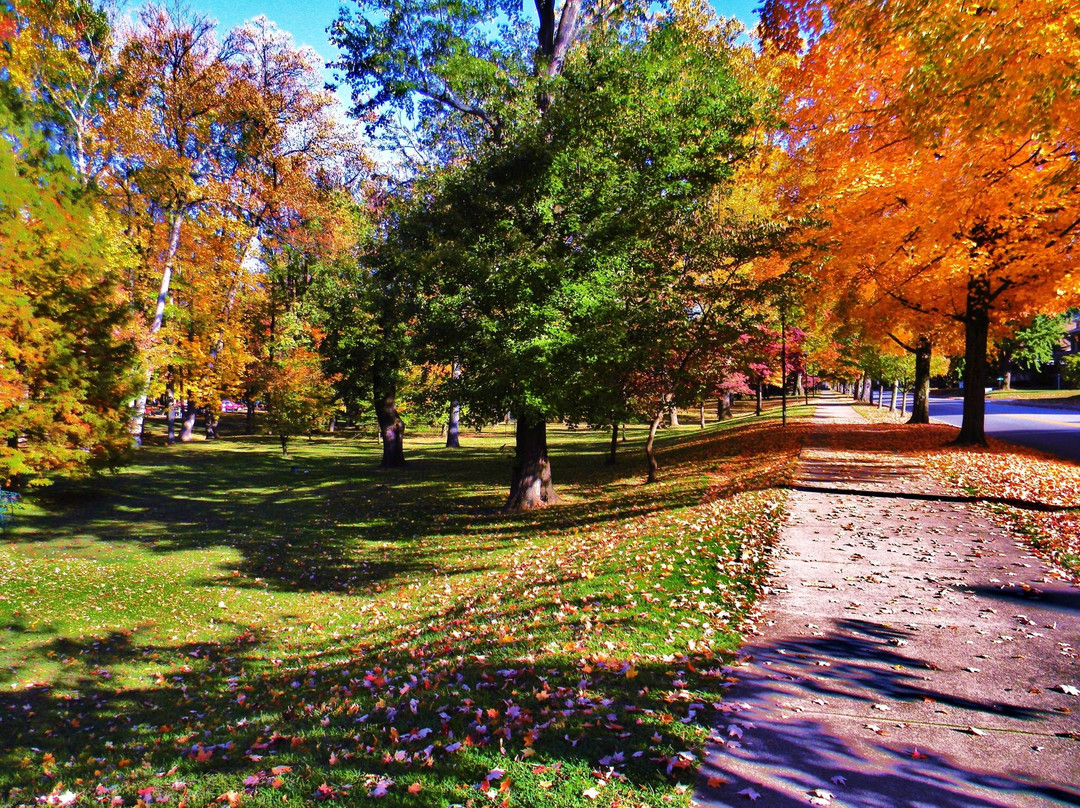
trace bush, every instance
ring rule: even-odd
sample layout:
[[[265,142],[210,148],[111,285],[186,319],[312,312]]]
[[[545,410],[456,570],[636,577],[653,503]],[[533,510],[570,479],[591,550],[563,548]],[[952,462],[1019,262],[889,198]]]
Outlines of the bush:
[[[1073,389],[1080,388],[1080,355],[1064,356],[1062,367],[1062,386],[1066,388]]]

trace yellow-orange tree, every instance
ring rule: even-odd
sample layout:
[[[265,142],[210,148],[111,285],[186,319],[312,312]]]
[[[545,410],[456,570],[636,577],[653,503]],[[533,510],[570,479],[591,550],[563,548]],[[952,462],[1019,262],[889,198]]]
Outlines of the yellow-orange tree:
[[[309,223],[333,216],[333,190],[347,185],[351,174],[367,165],[352,136],[337,121],[334,97],[323,89],[317,57],[264,18],[256,18],[219,39],[214,22],[149,5],[123,34],[111,75],[110,105],[100,128],[111,155],[101,180],[125,218],[142,260],[130,283],[133,306],[144,316],[148,382],[136,405],[132,427],[138,440],[147,397],[164,392],[169,400],[178,392],[185,414],[181,439],[190,438],[197,411],[205,407],[210,435],[222,395],[254,391],[277,319],[303,289],[280,289],[282,279],[310,276],[311,253],[323,246]],[[305,265],[293,275],[273,270]]]
[[[770,47],[802,50],[798,67],[788,72],[792,200],[828,224],[824,232],[830,256],[818,270],[831,282],[860,283],[869,302],[958,321],[964,329],[965,387],[964,420],[958,443],[984,443],[984,386],[988,333],[1005,323],[1041,311],[1060,310],[1080,300],[1080,277],[1073,268],[1080,196],[1076,163],[1080,40],[1080,9],[1058,0],[1008,1],[980,6],[956,3],[872,2],[868,0],[774,0],[764,10],[764,29]]]
[[[69,151],[78,131],[65,123],[63,100],[47,89],[69,72],[63,55],[52,38],[43,37],[36,18],[20,10],[13,17],[0,13],[0,53],[6,58],[0,90],[0,485],[46,482],[52,474],[115,465],[126,447],[124,401],[134,390],[135,346],[120,281],[130,257],[116,222],[84,186],[72,164],[59,151]],[[83,22],[92,30],[96,21],[84,19],[66,29],[70,35]]]

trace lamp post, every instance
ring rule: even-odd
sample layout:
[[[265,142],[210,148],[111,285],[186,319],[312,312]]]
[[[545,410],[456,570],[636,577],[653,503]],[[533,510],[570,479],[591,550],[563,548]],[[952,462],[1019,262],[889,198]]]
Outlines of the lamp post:
[[[786,344],[786,326],[785,307],[782,301],[780,310],[781,318],[782,358],[782,426],[786,426],[787,404],[787,370],[786,363],[787,359]]]
[[[807,353],[804,351],[800,353],[802,360],[802,369],[804,398],[804,405],[809,405],[809,387],[810,377],[808,371]]]

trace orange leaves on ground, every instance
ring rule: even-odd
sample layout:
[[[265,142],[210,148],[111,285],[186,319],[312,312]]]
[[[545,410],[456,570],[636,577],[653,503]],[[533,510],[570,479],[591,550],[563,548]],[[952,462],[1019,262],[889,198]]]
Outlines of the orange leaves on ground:
[[[991,439],[989,449],[943,452],[929,456],[926,463],[932,471],[967,490],[975,491],[982,496],[1015,500],[1026,503],[1072,508],[1080,508],[1080,465]],[[998,510],[1008,515],[1021,532],[1027,535],[1037,549],[1048,555],[1051,559],[1075,572],[1080,569],[1080,512],[1047,512],[1003,505]]]
[[[1038,506],[1061,508],[1080,508],[1080,465],[1027,448],[992,439],[987,448],[958,448],[950,445],[956,434],[955,428],[938,424],[915,428],[894,422],[888,413],[879,413],[874,407],[860,406],[858,411],[876,424],[837,429],[830,437],[831,444],[866,451],[882,451],[915,456],[937,479],[980,497],[1003,500],[1016,500],[1017,504],[1037,507],[1013,507],[1006,504],[993,505],[1003,514],[1043,552],[1056,562],[1074,570],[1080,568],[1080,512],[1049,512],[1038,510]]]

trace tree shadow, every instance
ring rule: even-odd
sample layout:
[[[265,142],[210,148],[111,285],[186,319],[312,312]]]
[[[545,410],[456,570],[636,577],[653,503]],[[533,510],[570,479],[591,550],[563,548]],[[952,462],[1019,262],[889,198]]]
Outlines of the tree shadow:
[[[534,647],[493,645],[477,637],[457,644],[444,635],[405,648],[391,639],[348,651],[326,649],[282,662],[266,650],[266,636],[247,630],[228,642],[141,644],[131,632],[115,632],[94,638],[53,640],[32,649],[33,655],[61,654],[78,660],[86,669],[65,692],[42,686],[0,692],[0,782],[8,803],[34,803],[37,797],[64,786],[111,799],[181,798],[192,804],[212,803],[226,790],[280,801],[280,794],[307,804],[319,798],[322,783],[343,798],[373,777],[389,778],[401,784],[387,804],[443,804],[483,797],[480,786],[493,768],[508,769],[515,778],[528,778],[539,770],[558,787],[563,766],[579,778],[595,770],[615,789],[653,789],[684,772],[667,768],[687,746],[682,720],[693,713],[691,702],[718,696],[710,689],[693,697],[673,696],[675,684],[684,690],[712,686],[687,657],[639,664],[631,680],[622,662],[567,653],[536,654]],[[142,675],[138,686],[119,687],[103,668],[149,664],[157,673]],[[423,797],[414,801],[404,790],[405,784],[423,778]],[[449,626],[469,611],[454,609],[440,617]]]
[[[777,483],[766,462],[775,454],[775,430],[760,422],[696,431],[673,431],[662,440],[662,484],[646,487],[636,461],[624,456],[614,468],[601,463],[601,433],[578,433],[562,439],[554,463],[563,503],[535,511],[509,514],[502,511],[506,470],[510,461],[509,435],[474,437],[476,445],[450,451],[428,445],[415,448],[407,469],[376,470],[378,446],[343,434],[300,442],[293,456],[282,459],[271,438],[250,438],[143,450],[139,467],[112,477],[58,483],[38,497],[47,512],[25,518],[11,540],[27,543],[79,538],[107,542],[134,542],[156,554],[224,547],[236,549],[241,560],[221,570],[231,585],[272,588],[281,591],[354,593],[387,585],[390,581],[439,571],[454,574],[484,570],[482,563],[450,563],[448,556],[493,547],[514,538],[579,529],[619,519],[634,519],[695,505],[705,496],[710,472],[725,467],[758,474],[742,488],[767,488]],[[628,446],[639,449],[640,434]]]
[[[1026,604],[1039,606],[1044,609],[1065,612],[1080,613],[1080,590],[1057,587],[1050,587],[1043,589],[1020,583],[1009,583],[999,586],[976,585],[965,587],[965,591],[973,592],[977,596],[1009,604],[1016,607]]]
[[[857,743],[836,736],[827,725],[806,717],[769,726],[768,738],[760,737],[760,742],[717,751],[701,769],[695,804],[702,807],[740,805],[748,801],[738,793],[752,788],[763,805],[784,807],[805,806],[818,788],[830,792],[841,804],[872,808],[896,808],[900,806],[932,806],[936,808],[1015,808],[1020,805],[1080,805],[1080,792],[1027,771],[982,769],[975,760],[957,761],[941,755],[923,752],[911,744],[879,739]]]
[[[1080,511],[1080,506],[1060,506],[1039,502],[1010,497],[983,495],[964,495],[930,494],[917,492],[843,487],[835,485],[816,485],[799,483],[789,487],[793,490],[812,493],[827,493],[869,497],[892,498],[915,501],[979,504],[995,504],[1044,513],[1071,513]],[[884,482],[890,477],[901,479],[905,476],[903,472],[895,470],[874,473],[879,479],[874,482]],[[827,480],[823,475],[820,479]],[[809,476],[804,479],[814,479]]]
[[[739,680],[728,692],[727,716],[716,726],[710,757],[699,773],[698,805],[739,805],[742,789],[754,789],[768,805],[805,805],[815,789],[830,791],[845,804],[868,806],[928,805],[949,808],[1003,808],[1047,799],[1053,804],[1080,805],[1080,792],[1069,784],[1054,782],[1041,769],[995,771],[996,756],[983,743],[983,756],[948,756],[927,750],[918,740],[932,732],[967,736],[967,724],[1000,725],[1005,729],[991,741],[1023,746],[1032,742],[1024,735],[1024,724],[1042,722],[1055,713],[1012,703],[963,696],[929,685],[923,676],[926,663],[901,651],[912,632],[862,620],[844,620],[818,637],[780,637],[748,644],[740,653],[751,667],[735,670]],[[851,704],[908,703],[916,712],[922,705],[945,706],[965,712],[951,723],[873,713],[884,728],[868,727]],[[815,717],[814,712],[831,712],[831,723]]]

